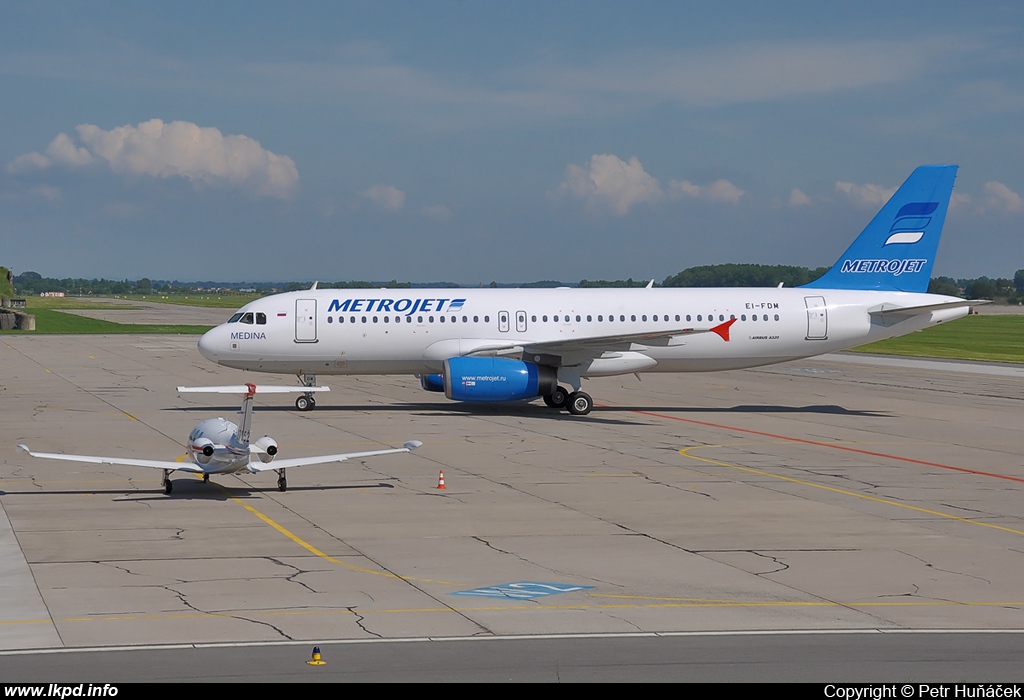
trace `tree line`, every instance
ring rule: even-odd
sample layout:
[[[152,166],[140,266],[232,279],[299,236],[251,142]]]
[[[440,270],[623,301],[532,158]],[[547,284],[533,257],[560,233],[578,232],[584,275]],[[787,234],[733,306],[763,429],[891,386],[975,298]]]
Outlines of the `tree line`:
[[[305,289],[311,285],[307,282],[253,283],[194,282],[188,283],[142,278],[138,280],[120,280],[69,278],[46,278],[34,271],[13,276],[14,294],[31,297],[44,292],[63,292],[70,295],[192,294],[201,292],[266,294]],[[827,271],[828,267],[812,268],[784,265],[730,264],[690,267],[654,285],[662,287],[777,287],[780,283],[786,287],[797,287],[815,280]],[[973,299],[1001,300],[1011,304],[1024,303],[1024,269],[1019,269],[1012,278],[955,278],[944,276],[931,278],[928,292]],[[651,280],[582,280],[577,284],[549,280],[523,283],[490,283],[490,287],[517,287],[548,288],[563,286],[577,286],[583,288],[630,288],[647,286]],[[320,283],[319,288],[356,289],[388,288],[393,289],[423,288],[427,285],[392,280],[387,282],[347,281]],[[465,286],[486,286],[439,282],[428,285],[434,287],[459,288]]]

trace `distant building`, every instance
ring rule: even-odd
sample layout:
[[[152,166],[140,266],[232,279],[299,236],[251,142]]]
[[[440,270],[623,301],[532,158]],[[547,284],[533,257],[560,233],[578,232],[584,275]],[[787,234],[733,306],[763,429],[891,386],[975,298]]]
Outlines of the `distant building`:
[[[66,296],[64,292],[42,292],[38,295],[41,297],[49,297],[62,298]]]

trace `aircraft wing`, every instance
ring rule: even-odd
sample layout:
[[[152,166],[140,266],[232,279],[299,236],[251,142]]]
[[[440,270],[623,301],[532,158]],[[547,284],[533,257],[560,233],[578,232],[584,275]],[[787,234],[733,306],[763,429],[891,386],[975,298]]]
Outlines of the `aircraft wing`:
[[[56,453],[33,452],[29,447],[23,444],[19,444],[17,449],[34,457],[39,458],[100,464],[146,467],[167,470],[177,470],[195,473],[203,473],[201,469],[190,462],[184,462],[136,459],[128,458],[110,457]]]
[[[498,350],[510,349],[514,347],[522,347],[525,352],[533,354],[560,354],[572,352],[584,352],[590,354],[608,351],[629,350],[633,344],[666,346],[681,344],[680,338],[691,335],[715,332],[725,341],[729,342],[729,330],[736,319],[731,319],[710,328],[674,328],[645,332],[595,336],[580,336],[548,341],[511,344],[504,347],[489,346],[475,350],[467,354],[490,354]]]
[[[423,444],[419,441],[407,441],[402,448],[393,448],[361,452],[283,459],[276,459],[269,463],[251,462],[248,467],[249,471],[256,473],[264,471],[283,469],[292,467],[314,465],[335,462],[343,462],[348,460],[381,455],[410,452]]]

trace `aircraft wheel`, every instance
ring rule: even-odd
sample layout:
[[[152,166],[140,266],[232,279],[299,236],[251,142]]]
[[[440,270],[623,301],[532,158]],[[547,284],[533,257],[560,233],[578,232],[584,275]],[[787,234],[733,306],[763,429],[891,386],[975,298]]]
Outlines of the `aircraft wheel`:
[[[278,483],[277,483],[279,491],[284,492],[287,490],[287,484],[286,477],[283,475],[278,478]]]
[[[546,405],[552,408],[560,409],[565,407],[569,396],[569,392],[564,387],[558,386],[552,394],[544,395],[543,399]]]
[[[173,483],[170,479],[166,479],[163,485],[164,489],[164,493],[168,495],[172,493],[173,487]]]
[[[573,415],[586,415],[590,413],[593,407],[593,400],[586,392],[575,392],[568,397],[567,406],[569,413]]]
[[[307,411],[311,410],[315,407],[315,403],[312,397],[303,395],[298,397],[294,403],[298,411]]]

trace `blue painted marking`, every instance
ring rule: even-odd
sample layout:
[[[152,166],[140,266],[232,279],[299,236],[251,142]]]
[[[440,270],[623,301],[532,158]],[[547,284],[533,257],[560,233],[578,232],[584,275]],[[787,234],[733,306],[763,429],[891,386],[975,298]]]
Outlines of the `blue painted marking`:
[[[450,595],[471,596],[523,600],[534,599],[554,595],[590,589],[594,586],[583,586],[553,583],[533,582],[523,581],[454,592]]]

